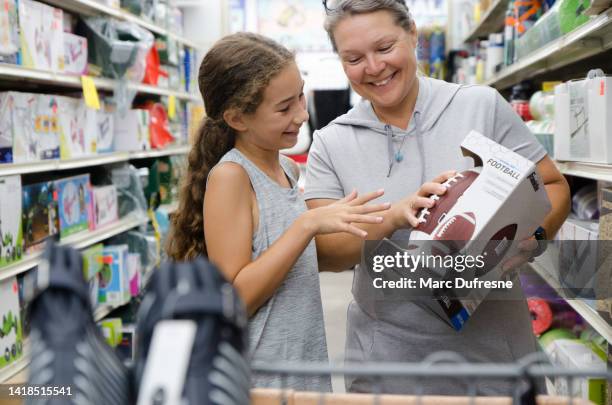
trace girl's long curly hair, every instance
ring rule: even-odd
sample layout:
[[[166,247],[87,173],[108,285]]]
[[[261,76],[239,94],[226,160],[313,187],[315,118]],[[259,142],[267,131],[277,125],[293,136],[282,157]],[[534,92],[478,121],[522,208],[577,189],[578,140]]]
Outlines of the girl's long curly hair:
[[[232,107],[244,114],[253,114],[262,101],[264,90],[271,80],[284,68],[294,61],[294,55],[280,44],[260,35],[249,33],[237,33],[223,38],[216,43],[205,56],[199,69],[198,82],[207,115],[196,134],[193,145],[188,155],[188,169],[185,177],[182,181],[179,198],[179,206],[172,218],[170,231],[167,239],[166,250],[171,259],[181,261],[191,260],[198,256],[207,254],[204,233],[203,205],[207,179],[211,170],[227,152],[235,146],[236,132],[224,122],[223,113]]]

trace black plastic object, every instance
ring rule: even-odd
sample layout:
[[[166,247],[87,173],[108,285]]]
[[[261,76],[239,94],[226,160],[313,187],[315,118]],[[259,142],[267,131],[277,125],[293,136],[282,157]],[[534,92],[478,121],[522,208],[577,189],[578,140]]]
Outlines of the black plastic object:
[[[82,257],[77,250],[48,243],[45,253],[37,271],[34,288],[39,291],[32,301],[29,308],[29,316],[31,324],[30,340],[31,346],[31,360],[28,384],[64,387],[65,391],[62,395],[45,399],[45,405],[70,405],[74,404],[103,405],[109,404],[124,405],[133,403],[130,393],[129,374],[114,352],[106,343],[93,318],[88,286],[83,276]],[[34,397],[29,397],[25,404],[39,404],[41,399]]]
[[[136,384],[141,385],[147,359],[150,355],[149,350],[155,326],[160,320],[193,320],[198,326],[183,389],[182,405],[211,404],[240,405],[249,403],[250,374],[245,357],[247,347],[246,314],[243,306],[234,288],[226,281],[217,268],[201,257],[192,262],[182,263],[165,263],[153,273],[149,290],[144,298],[139,311],[137,324],[138,336],[136,367]],[[165,404],[161,398],[159,404]]]

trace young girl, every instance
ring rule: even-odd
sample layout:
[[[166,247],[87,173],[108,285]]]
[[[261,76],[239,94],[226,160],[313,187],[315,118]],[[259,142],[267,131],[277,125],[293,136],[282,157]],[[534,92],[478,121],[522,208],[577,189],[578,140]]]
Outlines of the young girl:
[[[389,204],[363,205],[382,195],[381,191],[358,197],[355,191],[335,204],[309,211],[296,186],[298,171],[295,165],[278,151],[295,145],[300,127],[308,119],[303,92],[303,82],[292,54],[282,46],[260,35],[241,33],[228,36],[217,42],[204,58],[199,73],[199,84],[208,115],[189,155],[189,169],[181,193],[179,209],[173,219],[172,233],[169,238],[169,255],[176,260],[186,260],[205,253],[220,268],[237,289],[245,304],[249,315],[249,342],[252,359],[258,361],[320,362],[328,361],[320,293],[316,248],[313,239],[316,234],[347,232],[363,238],[367,235],[351,223],[381,223],[382,217],[369,214],[387,209]],[[330,391],[330,377],[288,377],[282,382],[288,387],[301,390]],[[277,387],[282,384],[279,376],[254,375],[253,386]]]

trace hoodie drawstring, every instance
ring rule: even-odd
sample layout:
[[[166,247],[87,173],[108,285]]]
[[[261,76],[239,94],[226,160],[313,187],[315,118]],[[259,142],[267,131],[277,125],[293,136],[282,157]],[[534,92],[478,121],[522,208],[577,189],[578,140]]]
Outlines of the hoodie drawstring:
[[[420,126],[419,119],[420,112],[415,110],[413,117],[414,117],[415,129],[419,153],[420,154],[421,174],[421,184],[423,184],[425,180],[425,164],[424,147],[422,138],[422,134],[420,130]],[[387,139],[389,170],[387,176],[389,178],[394,164],[396,151],[394,151],[393,140],[393,133],[392,129],[390,125],[386,124],[385,127],[384,126]]]

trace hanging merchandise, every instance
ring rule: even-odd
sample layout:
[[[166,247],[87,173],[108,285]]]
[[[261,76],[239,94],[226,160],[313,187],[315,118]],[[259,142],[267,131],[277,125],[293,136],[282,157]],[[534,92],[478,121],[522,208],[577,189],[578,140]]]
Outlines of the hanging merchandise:
[[[35,290],[28,315],[31,325],[31,331],[29,339],[31,343],[31,364],[29,368],[28,384],[41,384],[59,387],[64,390],[62,398],[81,398],[83,403],[94,405],[112,404],[119,405],[134,404],[130,397],[128,372],[110,347],[105,344],[103,336],[93,319],[88,285],[83,275],[83,264],[80,252],[72,248],[49,245],[36,273]],[[28,397],[24,404],[31,405],[40,402],[36,397]]]
[[[150,139],[151,147],[157,149],[162,149],[170,143],[174,141],[174,137],[170,132],[167,114],[164,106],[160,103],[153,103],[148,106],[150,117]]]
[[[155,45],[151,47],[151,48],[147,55],[146,60],[146,67],[144,76],[143,83],[155,86],[158,85],[158,81],[160,76],[167,78],[169,74],[164,70],[160,68],[160,57]]]
[[[201,257],[194,261],[185,263],[165,263],[153,273],[149,290],[142,303],[138,316],[138,335],[135,378],[139,391],[139,404],[154,404],[152,398],[161,388],[165,392],[177,392],[177,398],[169,399],[169,403],[180,403],[186,405],[201,404],[205,397],[207,404],[249,404],[250,377],[245,355],[247,348],[246,317],[245,310],[234,288],[225,279],[217,268]],[[173,323],[177,328],[172,328],[169,336],[164,333],[167,320],[180,320],[189,321],[187,326],[183,323]],[[182,330],[191,329],[192,333],[186,333],[182,344],[176,342],[182,334]],[[171,365],[175,369],[167,370],[169,354],[175,358]],[[166,353],[163,343],[170,344],[174,352]],[[158,369],[160,365],[166,365],[162,372]]]

